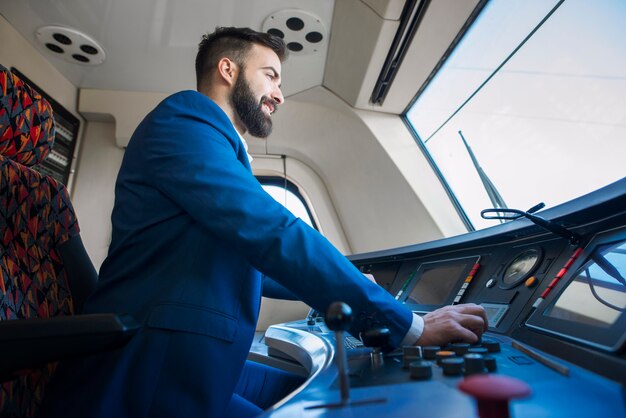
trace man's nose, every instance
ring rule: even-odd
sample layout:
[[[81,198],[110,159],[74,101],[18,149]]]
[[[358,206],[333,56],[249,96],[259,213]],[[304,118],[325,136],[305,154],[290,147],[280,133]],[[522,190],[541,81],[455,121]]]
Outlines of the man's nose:
[[[279,104],[283,104],[284,102],[284,97],[280,88],[281,87],[276,87],[272,93],[271,96],[271,98]]]

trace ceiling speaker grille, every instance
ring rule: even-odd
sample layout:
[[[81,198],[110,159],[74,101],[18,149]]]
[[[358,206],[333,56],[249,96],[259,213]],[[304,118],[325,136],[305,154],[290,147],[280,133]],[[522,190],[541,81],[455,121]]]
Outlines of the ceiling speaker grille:
[[[104,62],[106,57],[104,50],[94,39],[83,33],[75,29],[61,26],[46,26],[39,28],[36,32],[36,36],[39,42],[52,54],[60,57],[72,63],[86,65],[98,65]]]
[[[311,13],[302,10],[294,9],[288,9],[275,12],[266,18],[263,24],[262,30],[279,37],[283,39],[289,50],[292,55],[301,55],[314,54],[322,50],[327,43],[327,32],[325,27],[320,18]]]

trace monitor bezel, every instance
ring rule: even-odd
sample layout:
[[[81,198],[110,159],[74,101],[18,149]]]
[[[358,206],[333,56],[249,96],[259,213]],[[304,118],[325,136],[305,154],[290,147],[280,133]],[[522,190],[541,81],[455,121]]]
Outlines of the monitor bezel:
[[[423,262],[418,265],[412,278],[402,295],[398,300],[416,312],[430,312],[443,306],[452,304],[455,298],[458,294],[466,279],[474,266],[480,259],[480,255],[469,256],[442,260]],[[416,304],[407,301],[413,290],[417,285],[423,276],[424,272],[428,269],[443,267],[459,264],[464,262],[466,265],[458,275],[456,283],[454,284],[445,300],[440,304]]]
[[[525,325],[532,329],[584,345],[610,352],[617,352],[622,349],[626,340],[626,311],[622,312],[618,318],[611,326],[601,327],[554,317],[548,316],[549,313],[573,279],[580,268],[589,262],[593,253],[602,246],[626,241],[626,227],[598,234],[596,234],[554,289],[530,316]]]

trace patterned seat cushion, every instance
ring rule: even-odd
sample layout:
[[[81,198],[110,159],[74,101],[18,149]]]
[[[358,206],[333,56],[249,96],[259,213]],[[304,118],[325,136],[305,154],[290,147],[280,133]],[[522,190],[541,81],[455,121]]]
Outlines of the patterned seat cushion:
[[[0,320],[13,320],[71,315],[73,310],[66,272],[58,249],[60,245],[79,233],[78,224],[66,189],[62,184],[27,167],[38,163],[50,152],[54,136],[54,123],[50,104],[36,92],[4,68],[0,66],[0,175]],[[49,365],[40,370],[28,372],[16,379],[0,383],[0,417],[33,417],[42,398],[45,385],[49,380],[55,366]]]
[[[51,151],[55,135],[51,105],[38,93],[16,76],[0,65],[0,155],[11,159],[25,166],[33,166],[42,161]]]

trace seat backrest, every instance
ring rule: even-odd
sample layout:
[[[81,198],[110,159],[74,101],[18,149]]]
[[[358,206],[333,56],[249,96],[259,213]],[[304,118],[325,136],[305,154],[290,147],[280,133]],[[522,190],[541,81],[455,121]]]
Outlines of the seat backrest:
[[[78,223],[66,187],[53,179],[29,168],[43,160],[51,150],[54,138],[54,120],[51,106],[43,97],[5,68],[0,65],[0,298],[0,321],[71,315],[80,310],[85,298],[95,286],[97,275],[80,240]],[[0,384],[0,416],[31,417],[35,415],[46,385],[56,365],[50,364],[44,368],[26,371],[23,375]],[[73,272],[81,277],[73,283],[69,275]]]

